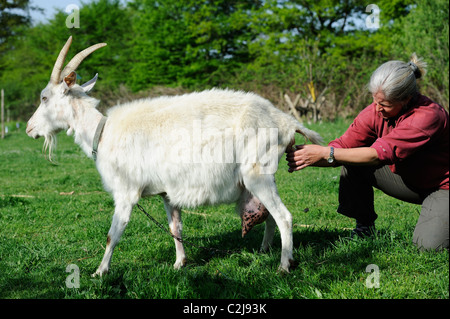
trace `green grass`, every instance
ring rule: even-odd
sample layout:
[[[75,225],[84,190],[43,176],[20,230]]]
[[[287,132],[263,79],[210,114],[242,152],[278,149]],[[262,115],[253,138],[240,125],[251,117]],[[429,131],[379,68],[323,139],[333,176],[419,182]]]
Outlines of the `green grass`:
[[[57,167],[46,161],[41,151],[43,140],[34,141],[26,136],[22,128],[22,132],[11,132],[0,144],[0,298],[72,298],[76,299],[133,298],[292,298],[297,299],[422,298],[445,299],[449,297],[449,252],[419,252],[411,242],[413,232],[421,206],[404,203],[376,191],[375,204],[378,215],[377,226],[379,233],[374,239],[350,240],[348,236],[355,222],[336,213],[339,176],[339,168],[333,169],[309,168],[293,174],[287,173],[286,161],[282,160],[276,178],[282,200],[294,216],[294,257],[300,265],[288,275],[278,274],[277,269],[280,259],[280,237],[276,232],[273,249],[264,254],[258,252],[264,229],[263,225],[256,226],[243,240],[240,235],[240,219],[234,212],[234,206],[204,207],[183,213],[184,236],[198,245],[233,250],[230,254],[209,252],[196,247],[185,246],[189,264],[178,272],[172,268],[175,258],[174,242],[135,207],[129,224],[114,254],[110,272],[102,278],[91,278],[102,258],[114,207],[111,196],[103,191],[101,181],[93,162],[86,157],[72,139],[63,133],[58,136]],[[343,121],[333,123],[310,125],[328,141],[342,134],[350,123]],[[164,224],[168,223],[161,199],[156,197],[139,201],[147,211]],[[80,288],[66,287],[66,266],[76,264],[80,270]],[[367,288],[366,281],[371,274],[365,271],[370,263],[379,266],[380,288]]]

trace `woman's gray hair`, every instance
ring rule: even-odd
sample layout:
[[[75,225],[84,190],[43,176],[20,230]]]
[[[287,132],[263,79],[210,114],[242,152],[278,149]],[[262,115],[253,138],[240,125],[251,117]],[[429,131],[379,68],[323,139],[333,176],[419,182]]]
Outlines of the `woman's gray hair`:
[[[413,53],[408,63],[400,61],[390,61],[383,64],[375,70],[370,79],[368,86],[369,91],[373,94],[375,94],[380,91],[383,92],[386,100],[392,102],[398,102],[407,100],[410,97],[415,97],[419,92],[416,80],[424,76],[426,72],[427,64],[417,57],[416,53]]]

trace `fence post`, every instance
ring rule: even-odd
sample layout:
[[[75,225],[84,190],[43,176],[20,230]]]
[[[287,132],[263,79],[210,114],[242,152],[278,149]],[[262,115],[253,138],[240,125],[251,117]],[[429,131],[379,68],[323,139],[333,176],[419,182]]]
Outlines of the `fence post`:
[[[1,138],[4,139],[5,133],[4,113],[4,89],[1,89]]]

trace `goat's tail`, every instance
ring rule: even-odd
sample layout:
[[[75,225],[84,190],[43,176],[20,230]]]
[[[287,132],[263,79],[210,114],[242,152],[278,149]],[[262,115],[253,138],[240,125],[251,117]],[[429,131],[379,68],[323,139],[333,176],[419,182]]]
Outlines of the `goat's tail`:
[[[308,140],[309,140],[314,144],[319,144],[319,145],[324,143],[324,141],[320,134],[310,129],[306,128],[302,126],[301,129],[297,129],[296,132],[302,135]]]
[[[320,145],[324,143],[324,141],[320,134],[314,131],[304,127],[304,126],[300,124],[300,126],[296,128],[295,132],[300,134],[304,136],[307,140],[311,141],[313,144],[317,144]],[[294,136],[289,144],[286,149],[286,152],[289,152],[295,144],[295,136]]]

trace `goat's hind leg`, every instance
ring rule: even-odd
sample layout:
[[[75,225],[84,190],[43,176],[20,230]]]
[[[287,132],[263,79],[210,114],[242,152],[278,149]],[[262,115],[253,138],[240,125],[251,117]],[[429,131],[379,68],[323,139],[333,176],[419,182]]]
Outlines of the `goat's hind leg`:
[[[280,232],[282,248],[280,270],[282,271],[289,272],[289,268],[294,264],[293,251],[292,217],[290,213],[282,202],[279,196],[273,175],[254,174],[254,175],[244,177],[244,182],[247,189],[255,196],[256,196],[267,209],[278,227]],[[263,241],[263,248],[269,245],[273,238],[274,224],[270,217],[266,222],[266,229]]]
[[[186,258],[183,243],[176,239],[177,238],[181,239],[182,232],[181,209],[176,208],[172,206],[169,202],[167,198],[163,197],[164,205],[167,215],[170,230],[172,234],[175,238],[174,239],[176,251],[176,260],[174,266],[175,269],[179,269],[186,264]]]
[[[272,216],[271,217],[270,213],[265,222],[265,230],[263,240],[261,246],[261,252],[267,252],[272,245],[274,236],[276,223]]]

